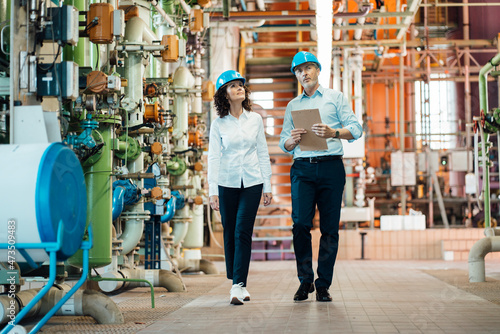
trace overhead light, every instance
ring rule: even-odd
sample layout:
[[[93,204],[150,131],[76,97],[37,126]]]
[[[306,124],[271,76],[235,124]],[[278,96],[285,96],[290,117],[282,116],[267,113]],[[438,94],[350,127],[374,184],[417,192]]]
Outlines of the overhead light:
[[[324,87],[330,88],[330,82],[332,58],[332,31],[333,9],[333,0],[316,0],[316,17],[317,43],[318,47],[317,56],[322,68],[319,78],[319,83]]]

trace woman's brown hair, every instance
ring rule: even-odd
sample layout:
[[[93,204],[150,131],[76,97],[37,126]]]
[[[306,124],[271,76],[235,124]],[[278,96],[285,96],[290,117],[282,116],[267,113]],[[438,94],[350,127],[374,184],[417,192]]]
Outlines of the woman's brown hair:
[[[223,85],[225,86],[220,87],[214,95],[214,100],[215,108],[219,117],[222,118],[228,115],[230,110],[230,106],[229,101],[227,95],[227,84]],[[252,111],[252,104],[249,98],[251,92],[248,86],[244,84],[245,95],[245,99],[242,103],[243,109],[248,111]]]

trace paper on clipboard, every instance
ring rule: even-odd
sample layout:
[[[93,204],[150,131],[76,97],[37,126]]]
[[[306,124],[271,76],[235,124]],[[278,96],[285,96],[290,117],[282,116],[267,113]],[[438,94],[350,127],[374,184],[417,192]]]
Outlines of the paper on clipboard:
[[[319,109],[305,109],[301,110],[295,110],[291,111],[291,113],[295,128],[301,128],[305,129],[308,133],[302,135],[301,140],[299,146],[302,151],[324,150],[328,149],[327,142],[325,138],[319,137],[312,131],[312,125],[323,122],[322,121],[319,113]]]

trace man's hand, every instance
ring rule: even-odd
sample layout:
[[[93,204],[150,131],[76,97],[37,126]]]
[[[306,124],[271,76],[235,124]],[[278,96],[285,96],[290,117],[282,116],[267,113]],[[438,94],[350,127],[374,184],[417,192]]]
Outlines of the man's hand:
[[[319,123],[312,125],[312,130],[318,137],[327,138],[331,138],[335,137],[335,133],[336,131],[325,124]]]
[[[264,206],[269,206],[267,205],[271,204],[272,198],[272,193],[264,193]]]
[[[291,137],[295,146],[299,144],[301,140],[301,136],[307,132],[306,130],[302,128],[297,128],[299,129],[292,129],[291,132]]]
[[[216,195],[212,195],[214,196],[210,196],[210,205],[213,210],[218,211],[219,211],[219,197]]]

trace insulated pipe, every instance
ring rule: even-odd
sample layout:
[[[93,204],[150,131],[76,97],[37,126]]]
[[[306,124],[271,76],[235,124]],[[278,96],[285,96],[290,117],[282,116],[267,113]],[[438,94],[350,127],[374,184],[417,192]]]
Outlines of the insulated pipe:
[[[287,20],[298,19],[311,20],[316,18],[316,10],[286,10],[282,11],[277,10],[273,11],[229,12],[229,17],[225,18],[221,12],[211,12],[210,17],[211,21],[223,21],[230,20],[228,21],[245,20],[259,18],[263,18],[267,20],[280,20],[278,19]],[[333,18],[357,18],[367,16],[372,6],[363,6],[361,10],[357,12],[350,12],[336,13]]]
[[[114,302],[110,298],[99,292],[90,290],[78,290],[64,305],[64,307],[58,310],[54,315],[88,316],[92,317],[100,324],[124,324],[124,319],[122,313]],[[43,316],[51,310],[62,298],[68,291],[52,287],[49,291],[26,315],[28,317]],[[16,314],[26,305],[30,302],[40,289],[32,289],[23,291],[16,293],[15,304]],[[6,295],[0,296],[0,325],[10,321],[10,318],[6,317],[8,311],[6,307],[13,300]]]
[[[171,292],[181,292],[185,290],[185,288],[181,280],[175,274],[168,270],[157,269],[151,270],[147,270],[139,268],[132,269],[124,268],[116,272],[109,272],[100,276],[107,278],[109,277],[114,278],[137,279],[146,280],[153,284],[154,287],[162,287]],[[99,281],[99,286],[101,290],[108,293],[110,292],[138,287],[150,287],[146,282],[120,281]]]
[[[219,274],[219,272],[216,267],[212,262],[202,259],[186,259],[181,257],[175,260],[179,261],[178,262],[178,267],[181,268],[185,268],[189,270],[191,272],[196,272],[201,271],[205,273],[206,274]]]
[[[341,36],[341,30],[339,29],[334,29],[333,32],[333,40],[338,41],[340,40]],[[341,27],[342,25],[343,19],[341,18],[335,17],[335,21],[334,28],[337,27]]]
[[[485,236],[488,237],[500,236],[500,229],[494,228],[488,227],[490,228],[485,228],[484,233]]]
[[[199,248],[203,247],[204,231],[203,232],[204,218],[204,214],[203,205],[197,205],[195,204],[192,211],[189,212],[192,214],[192,222],[188,226],[188,230],[184,239],[182,246],[185,248]]]
[[[341,53],[340,49],[335,49],[333,52],[333,90],[340,91],[341,91],[341,80],[340,61]]]
[[[176,27],[176,23],[172,20],[159,4],[157,0],[153,0],[152,3],[152,4],[156,9],[158,12],[165,20],[168,24],[170,26],[175,28]]]
[[[159,39],[156,35],[142,19],[138,17],[131,17],[127,22],[125,33],[125,39],[129,42],[136,43],[140,43],[144,42],[147,44],[151,44]]]
[[[492,252],[496,252],[500,251],[500,236],[496,236],[492,237],[486,237],[476,242],[472,247],[469,253],[468,264],[469,262],[469,282],[485,282],[485,262],[484,258],[488,253]]]
[[[361,39],[363,30],[361,29],[358,29],[354,30],[354,38],[355,40],[359,40]],[[357,23],[359,26],[363,26],[366,20],[366,18],[364,17],[360,17],[359,19],[358,17]]]

